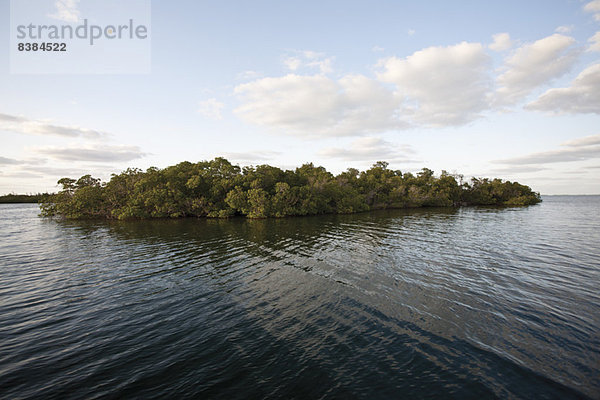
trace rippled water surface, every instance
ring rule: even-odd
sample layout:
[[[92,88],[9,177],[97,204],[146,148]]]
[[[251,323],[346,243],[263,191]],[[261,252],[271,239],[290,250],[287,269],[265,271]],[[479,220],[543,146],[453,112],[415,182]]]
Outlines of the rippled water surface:
[[[324,216],[270,220],[170,220],[115,222],[72,222],[39,219],[36,205],[0,205],[0,399],[138,398],[480,398],[600,398],[600,196],[546,197],[541,205],[523,208],[484,208],[397,210],[342,216]]]

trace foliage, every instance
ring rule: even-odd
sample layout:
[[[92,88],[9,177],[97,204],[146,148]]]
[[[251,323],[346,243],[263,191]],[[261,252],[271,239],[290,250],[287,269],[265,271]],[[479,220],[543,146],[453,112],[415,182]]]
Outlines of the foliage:
[[[151,168],[147,170],[129,169],[117,175],[113,174],[109,182],[103,183],[87,174],[79,179],[63,178],[57,182],[63,187],[58,194],[44,196],[41,205],[42,215],[70,218],[106,218],[111,219],[201,217],[223,218],[238,215],[254,218],[280,217],[332,213],[352,213],[377,209],[419,207],[454,207],[462,205],[483,205],[516,206],[536,204],[541,201],[540,196],[527,186],[514,182],[473,178],[471,183],[458,183],[456,177],[444,171],[437,178],[432,170],[425,168],[415,175],[389,169],[386,162],[377,162],[369,170],[361,172],[352,168],[335,176],[321,167],[308,163],[294,170],[283,170],[267,165],[240,168],[223,158],[195,163],[184,162],[163,169]]]
[[[18,194],[13,193],[9,194],[0,196],[0,204],[19,203],[38,203],[47,194],[40,194],[42,193],[34,194]]]

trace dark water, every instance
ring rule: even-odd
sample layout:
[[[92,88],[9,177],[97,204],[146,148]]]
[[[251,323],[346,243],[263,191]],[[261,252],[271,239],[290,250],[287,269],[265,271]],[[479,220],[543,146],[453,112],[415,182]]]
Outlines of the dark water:
[[[121,222],[71,222],[40,219],[34,205],[0,205],[0,399],[138,398],[367,398],[600,398],[600,197],[546,197],[540,206],[506,209],[480,208],[385,211],[346,216],[328,216],[252,221],[242,219]]]

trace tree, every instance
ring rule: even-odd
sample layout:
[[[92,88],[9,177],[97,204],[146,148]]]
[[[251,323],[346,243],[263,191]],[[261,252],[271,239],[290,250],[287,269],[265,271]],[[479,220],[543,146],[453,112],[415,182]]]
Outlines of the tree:
[[[443,171],[438,178],[431,169],[424,168],[416,175],[390,169],[386,161],[378,161],[368,170],[361,172],[351,168],[335,176],[322,167],[308,162],[292,171],[266,165],[240,168],[222,157],[196,163],[184,162],[162,169],[151,167],[146,170],[128,169],[119,174],[113,174],[109,182],[104,183],[88,174],[77,179],[63,178],[57,182],[63,189],[56,194],[45,196],[41,204],[42,215],[68,218],[162,218],[197,217],[226,218],[237,214],[251,218],[281,217],[295,215],[308,215],[328,213],[350,213],[376,209],[431,206],[430,207],[469,205],[505,205],[512,206],[536,204],[541,201],[539,194],[516,182],[473,178],[470,183],[457,183],[455,176]]]

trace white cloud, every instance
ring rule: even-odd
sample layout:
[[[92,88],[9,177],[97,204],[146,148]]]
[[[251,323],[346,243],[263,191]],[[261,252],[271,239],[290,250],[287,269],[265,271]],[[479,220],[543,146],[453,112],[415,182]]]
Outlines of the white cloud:
[[[570,87],[549,89],[536,100],[525,107],[526,109],[559,113],[591,113],[600,114],[600,62],[587,68],[578,75],[572,83]]]
[[[223,118],[221,112],[224,107],[224,103],[219,102],[216,98],[211,98],[204,101],[199,102],[198,112],[207,118],[219,120]]]
[[[396,84],[399,94],[406,97],[403,114],[411,117],[413,121],[429,126],[441,126],[462,125],[479,117],[481,112],[489,106],[486,97],[491,84],[489,76],[490,57],[486,54],[481,44],[463,42],[453,46],[443,47],[431,47],[418,51],[407,57],[401,59],[394,57],[382,60],[377,65],[383,69],[378,75],[379,80]]]
[[[310,51],[296,51],[284,60],[288,68],[297,72],[285,76],[259,79],[237,86],[234,91],[242,103],[234,112],[245,121],[272,129],[281,133],[308,136],[358,136],[406,128],[410,126],[435,127],[459,126],[472,122],[495,107],[516,104],[536,89],[569,71],[582,49],[575,46],[575,38],[558,34],[554,34],[535,42],[525,44],[510,53],[496,81],[498,88],[495,93],[491,58],[483,44],[465,42],[445,47],[428,47],[403,58],[389,57],[378,61],[376,80],[360,75],[349,75],[335,79],[324,75],[330,71],[330,60],[321,53]],[[495,51],[505,51],[513,45],[509,33],[493,34],[494,42],[487,47]],[[321,72],[305,75],[299,72],[311,68]],[[537,102],[529,105],[532,109],[540,106]]]
[[[533,43],[526,44],[517,49],[512,56],[507,59],[504,67],[505,71],[496,79],[499,86],[496,100],[500,105],[507,104],[513,104],[521,100],[536,88],[568,72],[580,53],[580,49],[573,47],[576,39],[558,34],[554,34]]]
[[[236,78],[239,80],[248,80],[260,78],[262,75],[261,73],[256,71],[251,70],[247,70],[237,74]]]
[[[332,58],[328,58],[326,59],[313,61],[307,64],[307,66],[312,67],[317,67],[320,71],[321,73],[325,74],[333,72],[332,62]]]
[[[547,164],[565,162],[583,161],[593,159],[600,159],[600,135],[593,135],[562,143],[560,149],[543,152],[534,153],[523,156],[502,160],[495,161],[496,163],[516,165],[530,165]]]
[[[508,33],[500,33],[492,35],[493,43],[487,47],[494,51],[501,52],[507,50],[512,46],[512,42]]]
[[[336,80],[321,75],[303,76],[292,74],[283,77],[265,78],[236,86],[235,91],[242,103],[234,112],[242,118],[251,123],[273,129],[281,133],[308,136],[353,136],[402,128],[407,125],[398,119],[396,113],[398,102],[394,95],[381,84],[362,75],[348,75]]]
[[[333,72],[332,64],[333,62],[333,57],[327,57],[322,53],[306,50],[304,51],[294,51],[292,55],[284,58],[283,63],[287,69],[293,72],[297,71],[302,68],[309,69],[318,69],[321,74],[327,74]]]
[[[598,31],[590,38],[587,40],[591,43],[588,48],[588,51],[595,51],[600,52],[600,31]]]
[[[296,71],[302,64],[302,62],[299,58],[295,57],[288,57],[283,60],[283,63],[286,67],[288,69],[291,71]]]
[[[400,162],[414,162],[409,158],[415,152],[407,145],[398,146],[380,138],[372,137],[365,137],[357,139],[351,143],[349,148],[327,148],[318,152],[319,156],[338,159],[351,162],[368,162],[373,163],[377,161]]]
[[[600,0],[593,0],[584,5],[584,10],[587,12],[600,12]]]
[[[29,119],[25,117],[5,114],[0,114],[0,130],[25,134],[48,135],[67,137],[82,137],[96,139],[106,136],[106,133],[74,126],[55,125],[46,121]]]
[[[71,162],[75,161],[96,162],[122,162],[142,158],[148,154],[142,152],[138,146],[115,146],[103,145],[105,146],[83,147],[46,147],[34,149],[35,152],[58,160]]]
[[[568,26],[562,25],[564,26],[560,26],[555,29],[556,32],[566,34],[566,33],[570,33],[573,29],[573,27],[572,25]]]
[[[55,9],[54,13],[48,15],[48,17],[66,22],[75,23],[79,22],[80,15],[80,11],[78,10],[78,6],[79,0],[57,0],[55,3]]]
[[[600,21],[600,0],[594,0],[589,2],[583,7],[584,11],[591,13],[593,13],[595,21]]]

